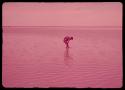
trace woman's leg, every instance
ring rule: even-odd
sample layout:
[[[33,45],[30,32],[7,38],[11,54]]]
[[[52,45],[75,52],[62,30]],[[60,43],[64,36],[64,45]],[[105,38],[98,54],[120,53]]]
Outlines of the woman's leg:
[[[69,44],[67,42],[66,47],[69,48]]]

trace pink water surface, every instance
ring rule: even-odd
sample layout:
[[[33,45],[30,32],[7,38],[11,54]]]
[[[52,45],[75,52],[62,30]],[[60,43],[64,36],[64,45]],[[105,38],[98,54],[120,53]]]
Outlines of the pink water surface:
[[[121,28],[115,28],[111,30],[111,28],[104,28],[96,30],[92,28],[88,28],[88,29],[76,27],[73,30],[73,27],[68,28],[66,27],[29,27],[3,27],[3,35],[2,58],[2,85],[5,87],[73,87],[80,88],[80,87],[84,88],[88,87],[95,88],[118,88],[122,87],[122,78],[123,80],[122,71],[122,32]],[[71,48],[67,49],[66,50],[65,45],[63,42],[63,38],[67,35],[71,35],[75,38],[69,43]]]

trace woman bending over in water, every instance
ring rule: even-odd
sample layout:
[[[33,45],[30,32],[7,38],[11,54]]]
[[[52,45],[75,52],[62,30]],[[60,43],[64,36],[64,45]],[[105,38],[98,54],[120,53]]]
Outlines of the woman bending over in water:
[[[66,36],[65,38],[64,36],[64,43],[66,44],[66,48],[69,48],[69,41],[74,39],[73,38],[73,37]]]

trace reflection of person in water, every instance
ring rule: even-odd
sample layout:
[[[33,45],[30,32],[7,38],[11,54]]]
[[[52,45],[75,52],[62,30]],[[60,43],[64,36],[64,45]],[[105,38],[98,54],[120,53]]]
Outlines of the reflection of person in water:
[[[64,36],[64,43],[66,44],[66,48],[69,48],[69,41],[74,39],[73,38],[73,37],[66,36],[65,38]]]
[[[65,52],[64,53],[64,58],[65,64],[69,65],[70,64],[71,66],[73,58],[71,57],[69,52],[69,48],[66,48]]]

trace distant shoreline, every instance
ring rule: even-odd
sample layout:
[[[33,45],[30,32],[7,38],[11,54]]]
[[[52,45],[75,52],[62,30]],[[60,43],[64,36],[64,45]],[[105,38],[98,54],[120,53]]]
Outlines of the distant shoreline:
[[[4,27],[20,27],[21,28],[26,27],[24,28],[33,27],[31,28],[36,27],[34,28],[38,27],[42,27],[40,28],[44,27],[51,28],[49,27],[53,28],[51,27],[58,28],[66,27],[69,28],[122,28],[122,26],[1,26]]]

